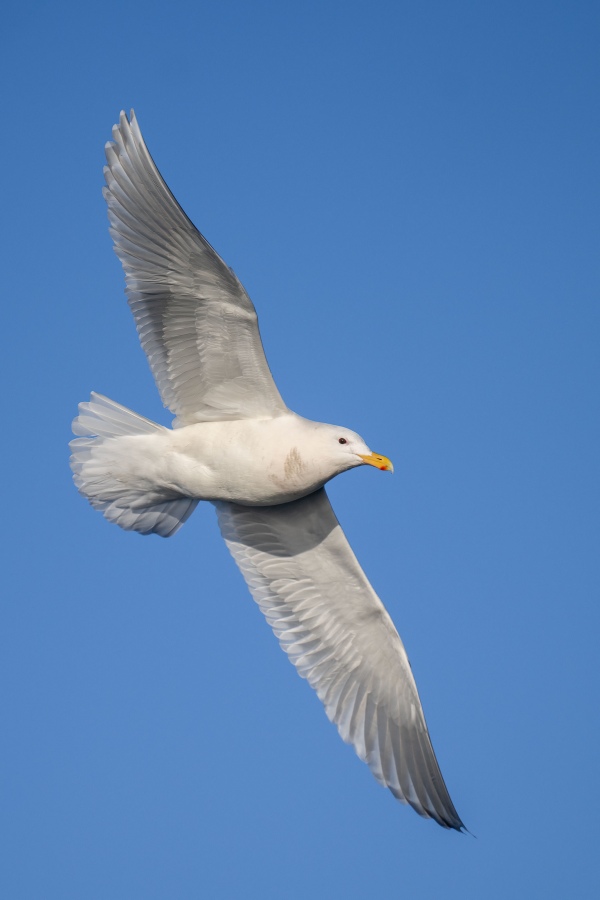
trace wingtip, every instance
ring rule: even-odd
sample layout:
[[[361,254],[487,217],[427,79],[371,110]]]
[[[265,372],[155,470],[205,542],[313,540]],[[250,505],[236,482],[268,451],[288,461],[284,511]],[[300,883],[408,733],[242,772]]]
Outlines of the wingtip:
[[[113,139],[117,143],[123,140],[122,135],[126,134],[131,126],[129,123],[135,121],[135,116],[133,110],[131,110],[129,119],[124,109],[121,109],[119,115],[117,123],[113,125],[112,130]]]
[[[467,834],[473,837],[474,836],[458,816],[457,814],[456,817],[447,821],[438,821],[444,827],[450,830],[454,830],[460,834]]]
[[[136,119],[135,111],[133,107],[131,107],[129,113],[128,117],[127,113],[124,108],[121,109],[119,115],[119,123],[126,122],[130,124]]]
[[[460,834],[467,834],[474,836],[464,824],[458,816],[434,814],[430,810],[424,813],[420,811],[414,804],[409,801],[409,805],[420,815],[424,818],[430,819],[434,821],[439,825],[446,830],[458,832]]]

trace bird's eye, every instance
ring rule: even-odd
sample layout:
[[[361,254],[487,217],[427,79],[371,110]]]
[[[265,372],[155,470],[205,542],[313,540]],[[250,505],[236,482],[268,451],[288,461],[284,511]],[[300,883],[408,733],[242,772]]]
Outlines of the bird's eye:
[[[339,438],[338,442],[340,443],[338,444],[346,444],[347,442],[347,440],[346,439],[342,437],[343,438]]]

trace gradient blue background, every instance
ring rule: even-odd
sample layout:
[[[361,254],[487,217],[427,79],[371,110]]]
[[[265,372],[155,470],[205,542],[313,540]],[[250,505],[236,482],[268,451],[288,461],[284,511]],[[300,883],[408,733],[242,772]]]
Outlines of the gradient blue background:
[[[599,377],[598,154],[599,6],[592,2],[197,2],[9,3],[3,11],[0,63],[4,88],[2,156],[3,532],[0,893],[11,900],[174,898],[593,898],[598,897]],[[125,534],[90,509],[71,485],[66,446],[77,404],[93,389],[167,424],[125,302],[121,269],[111,250],[101,189],[104,144],[121,108],[134,106],[152,154],[185,209],[240,277],[257,305],[268,359],[285,400],[302,415],[351,426],[397,465],[393,478],[361,469],[331,484],[330,496],[356,552],[398,626],[412,661],[440,764],[459,813],[478,839],[446,832],[393,801],[339,738],[306,683],[297,677],[259,613],[218,535],[212,507],[201,508],[172,541]]]

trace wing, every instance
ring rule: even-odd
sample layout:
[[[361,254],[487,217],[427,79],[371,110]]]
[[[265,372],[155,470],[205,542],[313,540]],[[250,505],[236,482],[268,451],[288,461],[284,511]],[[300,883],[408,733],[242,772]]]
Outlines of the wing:
[[[376,778],[400,801],[409,803],[420,815],[434,819],[442,826],[463,831],[464,827],[448,794],[432,747],[417,689],[403,644],[389,616],[360,567],[337,520],[324,489],[301,500],[275,507],[248,507],[222,502],[216,503],[221,532],[254,597],[293,664],[317,692],[331,721],[336,724],[341,736],[369,766]]]
[[[129,122],[124,112],[113,130],[114,143],[106,144],[105,195],[115,250],[125,270],[127,295],[141,341],[163,401],[177,416],[176,426],[203,421],[244,418],[282,413],[287,410],[272,378],[262,346],[255,309],[241,283],[186,216],[162,178],[147,149],[132,110]]]

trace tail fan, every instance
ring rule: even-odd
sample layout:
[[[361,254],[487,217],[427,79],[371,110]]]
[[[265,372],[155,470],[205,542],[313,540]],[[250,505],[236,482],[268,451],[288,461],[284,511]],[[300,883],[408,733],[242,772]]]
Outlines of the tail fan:
[[[134,483],[123,473],[129,439],[136,436],[151,435],[165,431],[164,427],[97,393],[92,393],[90,401],[79,404],[79,414],[72,426],[76,438],[70,444],[72,455],[70,461],[75,484],[82,495],[110,521],[125,529],[144,534],[155,533],[163,537],[170,537],[181,527],[195,509],[198,501],[187,497],[162,498]]]

